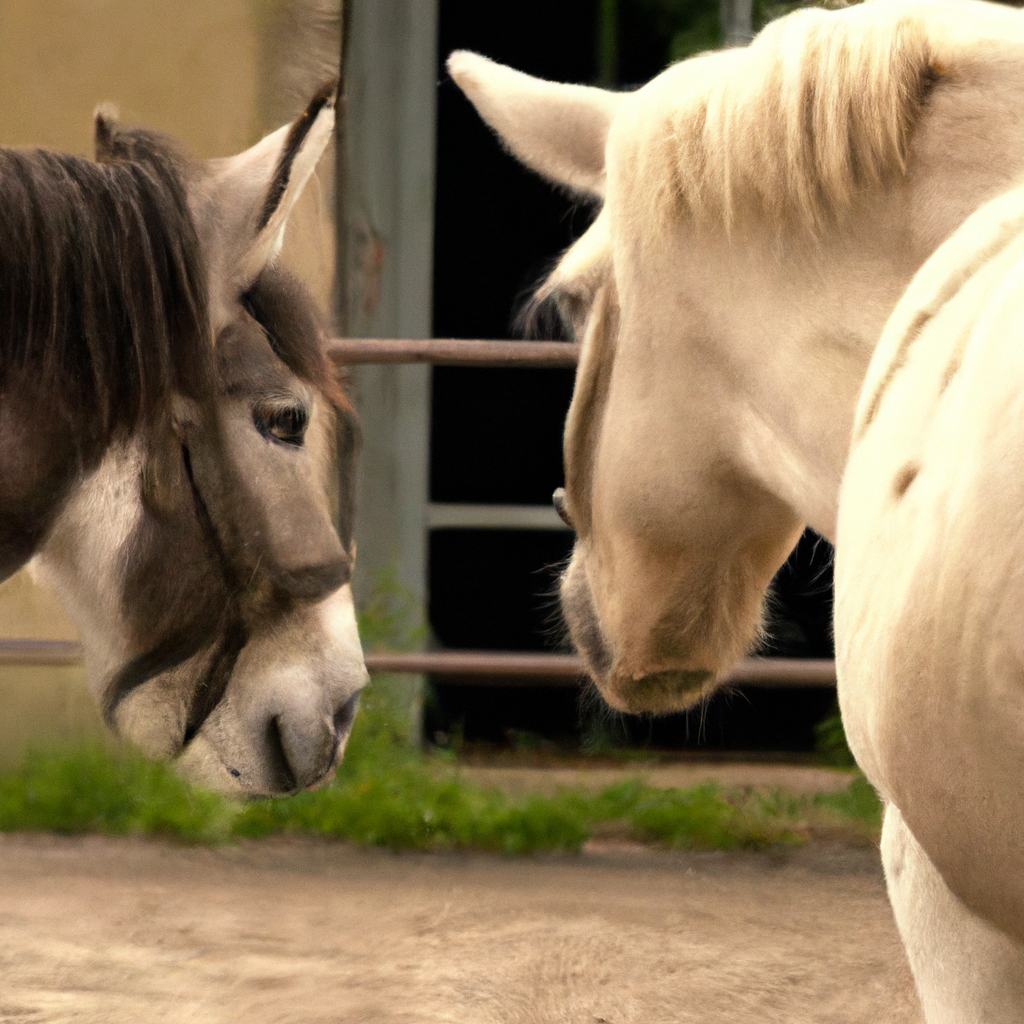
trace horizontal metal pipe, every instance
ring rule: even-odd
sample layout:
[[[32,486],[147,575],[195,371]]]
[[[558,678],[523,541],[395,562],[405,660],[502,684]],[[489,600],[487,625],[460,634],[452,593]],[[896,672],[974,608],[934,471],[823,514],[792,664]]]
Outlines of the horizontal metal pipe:
[[[583,664],[579,656],[566,654],[451,650],[419,652],[368,652],[364,658],[370,673],[425,674],[459,679],[466,685],[530,685],[540,680],[549,685],[577,685],[585,679]],[[822,659],[750,658],[742,662],[722,679],[726,685],[765,687],[798,687],[835,686],[835,662]],[[0,639],[0,665],[6,664],[62,666],[80,663],[82,659],[81,644],[72,641]]]
[[[577,655],[503,652],[460,651],[407,652],[373,652],[365,654],[367,667],[371,672],[414,673],[459,678],[461,682],[479,685],[530,685],[538,679],[557,685],[576,685],[587,677],[581,660]],[[824,659],[749,658],[723,677],[723,683],[728,685],[762,687],[802,687],[835,686],[836,681],[834,660]]]
[[[579,345],[570,342],[442,339],[415,340],[403,339],[361,339],[333,338],[328,341],[328,354],[334,362],[341,365],[399,363],[429,363],[437,365],[491,367],[574,367],[578,361]]]
[[[429,529],[477,529],[566,531],[570,530],[552,505],[513,505],[446,503],[429,503],[426,508],[427,514],[427,525]]]
[[[488,677],[488,682],[502,684],[507,681],[499,677],[512,677],[527,681],[541,679],[574,684],[585,676],[582,661],[578,656],[559,654],[450,650],[419,652],[370,652],[364,655],[369,672],[394,673],[414,673],[466,677]]]
[[[61,666],[80,663],[83,658],[81,644],[76,641],[42,640],[0,639],[0,665],[9,664]]]

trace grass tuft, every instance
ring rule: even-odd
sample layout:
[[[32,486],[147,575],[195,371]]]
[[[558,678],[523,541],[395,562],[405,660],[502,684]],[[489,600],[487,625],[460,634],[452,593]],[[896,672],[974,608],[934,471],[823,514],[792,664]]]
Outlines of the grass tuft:
[[[673,848],[708,850],[746,848],[798,842],[818,832],[876,838],[881,818],[877,796],[863,777],[855,776],[846,792],[808,796],[706,785],[686,790],[655,789],[637,778],[594,792],[575,790],[514,800],[498,790],[479,787],[462,779],[452,758],[425,756],[402,742],[400,727],[370,699],[358,718],[338,779],[322,790],[285,799],[238,804],[191,787],[166,766],[95,746],[71,752],[30,755],[19,772],[0,776],[0,831],[18,830],[160,836],[187,843],[216,843],[281,834],[338,837],[354,843],[397,849],[474,849],[513,855],[555,850],[577,851],[594,835],[612,835]]]
[[[219,843],[231,837],[232,810],[219,796],[192,788],[165,765],[144,760],[136,755],[114,753],[98,745],[61,753],[30,753],[19,772],[0,776],[0,831],[49,831],[66,834],[97,833],[110,835],[151,834],[191,843]]]

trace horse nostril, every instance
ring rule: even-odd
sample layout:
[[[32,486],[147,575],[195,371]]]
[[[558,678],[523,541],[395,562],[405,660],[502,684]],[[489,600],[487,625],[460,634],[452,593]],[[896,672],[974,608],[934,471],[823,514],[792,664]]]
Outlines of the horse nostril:
[[[323,715],[315,725],[308,720],[274,716],[266,723],[264,748],[271,790],[277,793],[292,793],[314,786],[323,779],[334,766],[340,742],[330,719]]]
[[[265,737],[269,764],[274,780],[274,787],[281,792],[294,792],[300,787],[294,770],[289,760],[285,747],[280,720],[276,715],[267,722]]]
[[[340,741],[345,739],[352,726],[359,703],[361,693],[357,692],[335,711],[333,718],[336,738]]]

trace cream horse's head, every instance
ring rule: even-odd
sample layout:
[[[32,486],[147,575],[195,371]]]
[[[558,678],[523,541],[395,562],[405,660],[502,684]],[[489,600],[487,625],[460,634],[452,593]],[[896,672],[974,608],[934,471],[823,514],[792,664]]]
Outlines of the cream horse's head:
[[[602,205],[595,222],[563,259],[540,292],[557,300],[582,340],[581,360],[565,435],[566,492],[556,500],[578,534],[562,584],[562,605],[574,641],[607,701],[621,710],[663,712],[685,707],[709,691],[761,636],[765,592],[807,523],[831,537],[855,404],[870,355],[886,318],[916,268],[973,209],[1011,184],[1024,164],[1024,123],[1016,114],[1024,100],[1024,17],[986,3],[891,3],[828,12],[808,9],[774,22],[749,47],[704,55],[675,65],[629,95],[540,81],[465,52],[452,55],[449,71],[515,156],[556,183]]]

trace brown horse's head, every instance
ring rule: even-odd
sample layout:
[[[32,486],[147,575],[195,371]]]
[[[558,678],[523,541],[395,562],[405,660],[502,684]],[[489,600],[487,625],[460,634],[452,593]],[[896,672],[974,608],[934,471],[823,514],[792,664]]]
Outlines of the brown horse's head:
[[[58,516],[39,560],[40,572],[57,588],[83,635],[91,682],[108,722],[150,755],[177,758],[191,776],[218,789],[243,794],[284,793],[315,785],[331,772],[341,755],[366,675],[356,629],[350,584],[353,563],[352,506],[358,430],[353,412],[324,352],[324,331],[311,297],[275,262],[288,214],[330,138],[333,124],[333,85],[326,86],[299,118],[237,157],[197,162],[164,137],[97,119],[98,158],[178,180],[188,205],[179,243],[201,270],[210,327],[202,379],[173,393],[132,431],[116,436],[97,468],[76,487]]]

